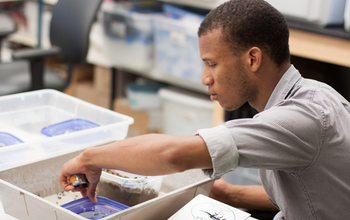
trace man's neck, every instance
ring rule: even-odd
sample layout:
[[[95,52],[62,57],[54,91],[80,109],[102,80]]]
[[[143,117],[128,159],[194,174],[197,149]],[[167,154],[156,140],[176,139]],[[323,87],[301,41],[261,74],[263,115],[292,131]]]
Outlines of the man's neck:
[[[260,79],[259,77],[260,82],[258,88],[257,97],[256,95],[255,100],[249,101],[249,104],[259,112],[263,111],[272,93],[280,80],[284,74],[289,68],[291,66],[290,62],[284,62],[279,68],[268,66],[267,67],[262,69],[262,74],[259,75]]]

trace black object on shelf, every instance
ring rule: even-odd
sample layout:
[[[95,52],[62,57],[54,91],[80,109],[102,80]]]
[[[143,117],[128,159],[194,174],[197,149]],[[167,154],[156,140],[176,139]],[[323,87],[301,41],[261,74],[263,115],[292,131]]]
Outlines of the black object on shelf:
[[[291,28],[305,31],[324,35],[329,36],[350,40],[350,33],[345,31],[344,26],[345,25],[331,25],[323,27],[317,25],[310,22],[306,22],[293,19],[289,18],[286,18],[289,27]]]

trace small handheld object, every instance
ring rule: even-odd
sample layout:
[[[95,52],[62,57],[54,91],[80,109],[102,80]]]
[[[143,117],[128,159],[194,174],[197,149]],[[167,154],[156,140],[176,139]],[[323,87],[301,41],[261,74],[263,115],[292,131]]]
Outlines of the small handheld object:
[[[80,186],[80,184],[83,188],[87,188],[88,186],[88,182],[85,175],[83,174],[76,174],[71,176],[70,177],[70,184],[76,187],[76,186]]]

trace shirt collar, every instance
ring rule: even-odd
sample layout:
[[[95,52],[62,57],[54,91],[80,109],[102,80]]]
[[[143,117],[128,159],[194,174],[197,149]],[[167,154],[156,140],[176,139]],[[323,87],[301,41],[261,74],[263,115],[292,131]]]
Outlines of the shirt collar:
[[[297,69],[292,65],[290,67],[284,74],[279,81],[271,95],[266,105],[264,110],[266,110],[277,104],[279,102],[283,100],[284,100],[287,95],[291,90],[296,83],[301,77],[301,75]]]

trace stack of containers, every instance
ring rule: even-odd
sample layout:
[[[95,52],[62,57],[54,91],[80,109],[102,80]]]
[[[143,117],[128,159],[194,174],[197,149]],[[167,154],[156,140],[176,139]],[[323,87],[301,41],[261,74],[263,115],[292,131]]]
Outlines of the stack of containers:
[[[91,104],[57,91],[48,89],[0,97],[0,170],[41,160],[99,145],[123,139],[126,137],[129,125],[133,123],[133,118]]]
[[[301,22],[308,23],[323,27],[330,25],[343,25],[344,21],[344,11],[345,5],[347,0],[296,0],[292,1],[288,0],[265,0],[277,9],[288,18],[299,20]]]
[[[104,32],[103,39],[103,52],[111,64],[115,66],[138,71],[148,71],[153,67],[154,61],[153,21],[155,16],[161,13],[161,8],[154,2],[131,3],[127,2],[119,3],[111,1],[105,2],[101,5],[102,15],[102,20]]]
[[[199,55],[198,39],[197,32],[199,26],[204,17],[204,16],[189,12],[171,5],[163,4],[164,16],[157,16],[155,22],[155,44],[156,68],[159,73],[193,82],[200,83],[204,65]]]

